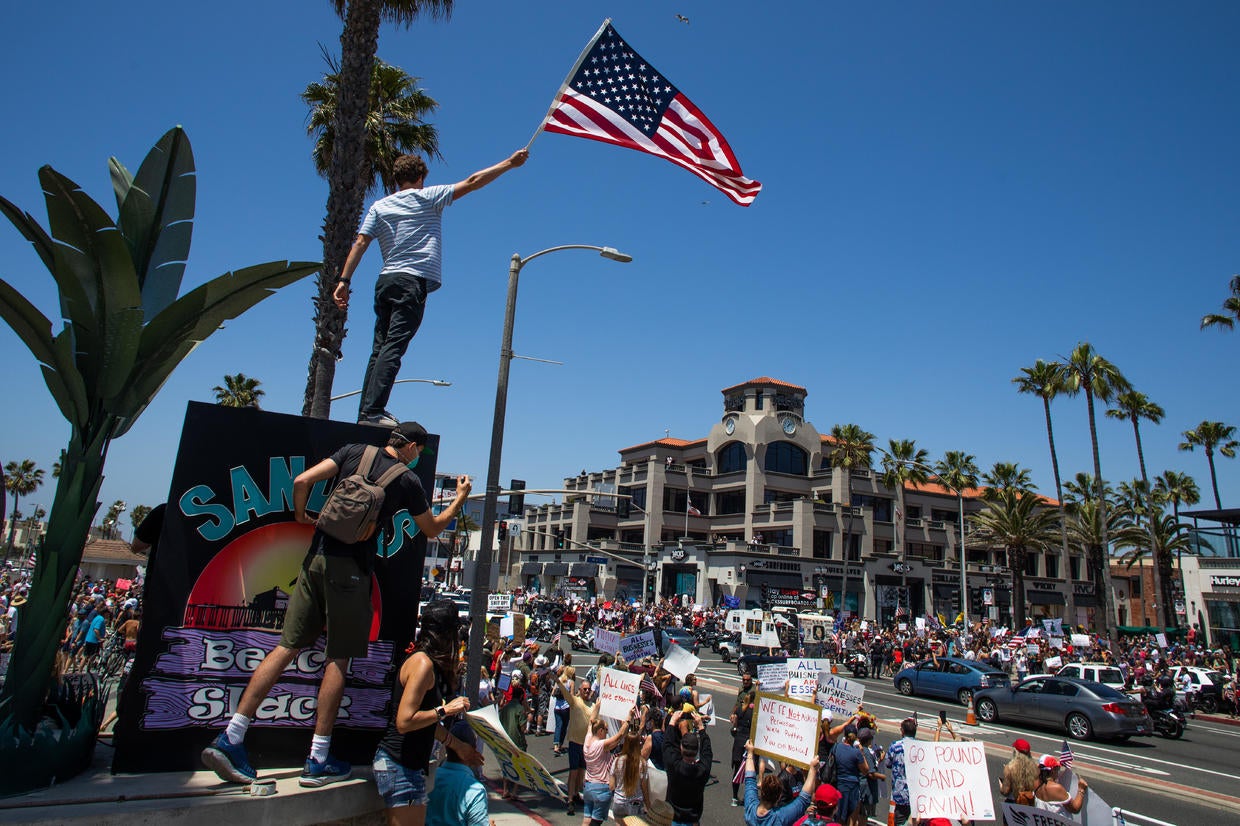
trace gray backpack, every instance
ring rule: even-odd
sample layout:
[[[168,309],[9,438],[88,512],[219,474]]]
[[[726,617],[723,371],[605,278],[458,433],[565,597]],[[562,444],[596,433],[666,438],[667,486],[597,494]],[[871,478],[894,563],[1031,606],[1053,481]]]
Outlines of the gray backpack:
[[[385,488],[408,470],[404,465],[398,464],[391,468],[373,482],[368,477],[380,449],[374,446],[367,446],[356,472],[340,480],[335,487],[324,505],[317,520],[317,527],[327,535],[346,543],[353,544],[369,540],[376,532],[379,514],[385,498]]]

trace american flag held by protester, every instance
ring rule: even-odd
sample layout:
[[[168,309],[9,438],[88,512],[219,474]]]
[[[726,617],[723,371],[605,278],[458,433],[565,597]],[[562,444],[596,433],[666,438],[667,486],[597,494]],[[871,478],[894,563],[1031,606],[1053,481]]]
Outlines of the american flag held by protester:
[[[552,105],[541,130],[592,139],[645,152],[666,159],[702,178],[740,205],[749,206],[762,188],[760,183],[744,177],[733,152],[721,133],[691,101],[630,47],[607,20],[588,45]]]

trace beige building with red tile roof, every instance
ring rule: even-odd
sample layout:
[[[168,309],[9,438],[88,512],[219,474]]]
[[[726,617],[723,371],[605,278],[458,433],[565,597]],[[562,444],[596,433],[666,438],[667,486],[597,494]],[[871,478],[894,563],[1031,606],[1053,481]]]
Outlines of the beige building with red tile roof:
[[[829,464],[834,442],[805,418],[806,388],[765,376],[723,389],[723,414],[700,439],[663,438],[620,449],[620,466],[565,479],[565,489],[582,491],[559,503],[525,508],[504,585],[543,591],[638,600],[650,593],[714,605],[729,597],[745,605],[784,603],[807,609],[832,609],[846,588],[847,608],[867,618],[889,620],[906,610],[914,617],[929,612],[951,619],[959,610],[960,587],[958,505],[953,491],[936,483],[906,486],[903,547],[897,544],[894,493],[883,486],[874,471],[838,472]],[[1061,572],[1059,554],[1031,554],[1026,574],[1027,600],[1031,616],[1064,616],[1066,588],[1073,586],[1082,622],[1097,601],[1081,560],[1074,557],[1071,572]],[[987,615],[992,603],[1001,620],[1007,620],[1010,580],[1002,576],[1003,550],[970,545],[965,535],[970,615]],[[981,510],[981,489],[965,491],[965,513]],[[845,543],[850,548],[846,581],[843,561]]]

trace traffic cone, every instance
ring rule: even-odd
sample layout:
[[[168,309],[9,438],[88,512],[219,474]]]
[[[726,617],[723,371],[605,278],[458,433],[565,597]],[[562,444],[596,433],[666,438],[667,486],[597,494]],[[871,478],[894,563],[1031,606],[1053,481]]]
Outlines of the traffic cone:
[[[830,670],[832,675],[838,675],[839,671],[835,661],[832,661]]]
[[[970,695],[968,707],[965,720],[965,725],[977,726],[978,724],[977,718],[975,712],[973,697]]]
[[[889,811],[887,821],[887,826],[896,826],[896,822],[895,809],[896,805],[893,798],[889,800]]]

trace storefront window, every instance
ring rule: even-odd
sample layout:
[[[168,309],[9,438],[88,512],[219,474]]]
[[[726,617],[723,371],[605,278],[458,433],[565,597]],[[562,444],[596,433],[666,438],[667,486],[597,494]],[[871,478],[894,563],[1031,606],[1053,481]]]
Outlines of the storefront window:
[[[745,491],[743,489],[734,491],[723,491],[715,494],[716,511],[716,515],[741,514],[745,512],[745,502],[746,496]]]
[[[1209,620],[1212,644],[1217,646],[1230,645],[1233,650],[1240,649],[1240,602],[1216,600],[1206,600],[1206,606]]]
[[[813,534],[813,546],[812,557],[819,559],[827,559],[830,555],[831,538],[832,538],[831,532],[815,530]]]
[[[851,504],[855,507],[864,507],[873,509],[873,517],[876,522],[892,522],[893,500],[864,494],[853,494]]]

